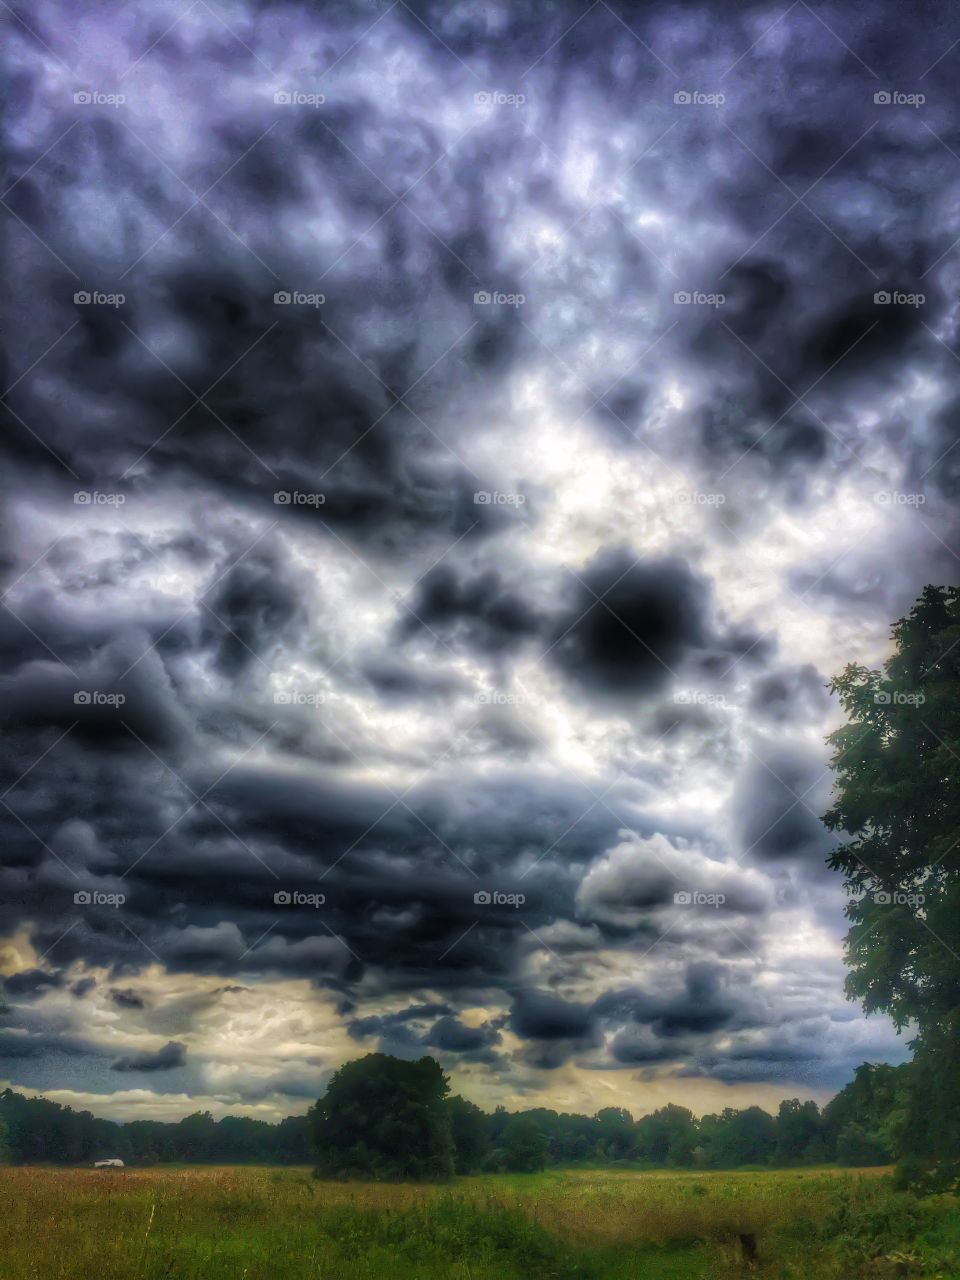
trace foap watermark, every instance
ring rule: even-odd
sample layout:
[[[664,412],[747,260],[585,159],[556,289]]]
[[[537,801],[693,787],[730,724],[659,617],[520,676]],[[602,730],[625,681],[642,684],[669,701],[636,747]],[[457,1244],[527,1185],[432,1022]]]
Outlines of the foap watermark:
[[[680,90],[673,93],[673,100],[676,105],[708,106],[718,108],[725,104],[726,98],[722,92],[708,93],[697,90]]]
[[[725,295],[721,293],[708,293],[696,290],[692,291],[681,290],[673,293],[673,302],[677,305],[689,305],[710,306],[716,308],[724,305],[726,300]]]
[[[297,690],[275,692],[272,699],[276,705],[310,706],[321,706],[327,701],[327,695],[322,692],[309,692]]]
[[[521,293],[507,293],[499,291],[475,290],[473,297],[474,305],[510,306],[517,308],[525,303],[527,297]]]
[[[316,108],[323,105],[326,100],[324,93],[314,92],[307,92],[299,90],[281,90],[274,93],[273,100],[276,105],[289,106],[307,106]]]
[[[476,905],[510,906],[516,909],[524,905],[527,897],[521,893],[507,893],[496,890],[481,890],[474,893],[473,900]]]
[[[120,693],[96,690],[79,690],[74,693],[73,701],[76,706],[107,706],[117,708],[123,706],[126,701],[126,695]]]
[[[910,306],[916,309],[924,305],[927,297],[921,293],[904,292],[899,290],[879,290],[874,293],[874,305],[883,305]]]
[[[473,500],[476,505],[512,506],[517,507],[524,505],[526,498],[524,494],[498,491],[476,491]]]
[[[88,491],[75,491],[73,497],[73,504],[83,506],[110,506],[119,507],[124,505],[126,501],[126,495],[114,492]]]
[[[708,506],[718,507],[724,505],[726,501],[725,493],[682,489],[677,491],[675,498],[676,502],[683,505]]]
[[[706,906],[718,908],[724,904],[726,900],[725,895],[721,893],[710,893],[697,890],[683,890],[675,893],[673,899],[676,906]]]
[[[523,93],[510,93],[498,90],[476,92],[473,96],[474,104],[480,106],[507,106],[516,108],[523,105],[527,100]]]
[[[127,100],[125,95],[121,93],[110,93],[97,90],[78,90],[73,93],[73,100],[76,105],[92,106],[110,106],[117,108],[125,104]]]
[[[74,292],[73,299],[75,305],[85,305],[108,306],[116,309],[125,304],[126,298],[123,293],[108,293],[96,290],[90,291],[84,290]]]
[[[899,890],[881,890],[873,893],[873,900],[878,905],[888,905],[914,907],[923,906],[925,901],[924,894],[917,892],[906,892]]]
[[[325,295],[319,293],[294,290],[281,290],[274,293],[274,305],[283,305],[306,306],[318,308],[325,304]]]
[[[926,96],[922,93],[906,93],[896,90],[880,90],[873,93],[873,102],[877,105],[887,105],[908,106],[917,108],[926,103]]]
[[[108,893],[97,890],[79,890],[74,893],[73,900],[76,905],[83,906],[109,906],[117,908],[125,904],[126,896],[122,893]]]
[[[273,896],[274,905],[308,906],[315,909],[325,904],[326,900],[325,895],[321,893],[307,892],[299,890],[277,890]]]
[[[482,705],[505,706],[516,706],[531,702],[530,698],[522,694],[497,690],[479,691],[475,696],[475,703]]]
[[[922,493],[909,493],[893,490],[895,491],[878,491],[874,496],[874,501],[877,505],[908,506],[918,507],[926,504],[926,496]]]
[[[719,693],[710,693],[700,690],[687,690],[674,693],[673,702],[678,705],[695,705],[704,706],[727,707],[728,703],[724,695]]]
[[[890,691],[882,690],[875,693],[874,700],[875,705],[908,706],[918,707],[924,705],[926,698],[922,691],[912,691],[894,690]]]
[[[309,506],[317,507],[325,504],[325,494],[318,492],[288,491],[276,491],[273,496],[274,505]]]

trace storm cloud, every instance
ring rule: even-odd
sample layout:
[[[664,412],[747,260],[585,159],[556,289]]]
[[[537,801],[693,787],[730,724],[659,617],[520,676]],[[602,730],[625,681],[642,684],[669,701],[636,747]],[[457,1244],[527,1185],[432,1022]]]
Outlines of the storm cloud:
[[[956,581],[958,429],[956,15],[946,6],[743,5],[499,4],[96,4],[42,0],[8,22],[6,107],[0,687],[2,713],[0,911],[4,1079],[21,1088],[65,1089],[96,1111],[121,1087],[269,1112],[299,1111],[341,1062],[358,1052],[434,1053],[478,1101],[587,1098],[602,1072],[604,1095],[642,1112],[648,1071],[693,1105],[718,1081],[754,1102],[771,1081],[823,1094],[864,1058],[896,1060],[906,1052],[884,1020],[863,1017],[843,1000],[843,890],[825,867],[830,779],[824,737],[840,720],[828,680],[848,662],[882,662],[891,625],[928,581]]]

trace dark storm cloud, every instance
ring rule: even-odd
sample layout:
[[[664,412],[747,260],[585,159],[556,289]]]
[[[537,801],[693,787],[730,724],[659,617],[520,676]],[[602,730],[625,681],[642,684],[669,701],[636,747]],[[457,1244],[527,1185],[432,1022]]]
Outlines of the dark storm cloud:
[[[825,758],[802,746],[780,741],[776,744],[758,743],[743,770],[734,794],[734,808],[743,851],[758,859],[778,860],[794,858],[821,866],[835,839],[824,828],[819,815],[825,811],[830,782]]]
[[[147,1006],[144,997],[133,988],[115,989],[110,990],[109,995],[114,1004],[122,1008],[131,1009],[143,1009]]]
[[[685,655],[709,641],[708,584],[696,577],[683,561],[671,559],[644,562],[626,548],[610,548],[601,553],[577,579],[570,604],[555,626],[551,656],[573,681],[603,695],[643,694],[655,691],[673,678]]]
[[[461,579],[451,567],[444,565],[432,571],[419,583],[416,596],[402,625],[402,633],[408,635],[424,628],[430,631],[438,630],[454,639],[462,632],[474,648],[496,653],[538,633],[543,627],[542,621],[516,588],[512,589],[502,581],[499,574],[491,570],[468,580]]]
[[[507,1010],[523,1066],[676,1063],[731,1081],[816,1063],[817,1024],[734,982],[731,973],[781,930],[776,910],[841,911],[823,886],[823,761],[806,745],[828,728],[821,662],[797,656],[797,631],[849,647],[902,611],[926,573],[953,574],[957,472],[956,198],[953,17],[949,10],[717,7],[399,5],[392,9],[238,5],[228,32],[210,11],[41,2],[11,32],[4,380],[5,608],[0,611],[4,860],[0,873],[0,934],[27,929],[34,952],[4,983],[18,1029],[3,1042],[26,1061],[95,1057],[83,1037],[57,1032],[53,1001],[96,991],[69,966],[104,966],[115,1016],[169,1018],[163,1036],[200,1021],[201,1004],[167,1008],[141,970],[307,980],[337,999],[350,1036],[408,1054],[434,1050],[505,1071],[497,1017],[473,1027],[458,1015],[475,1002]],[[781,516],[812,533],[845,526],[848,487],[924,495],[923,521],[863,531],[863,546],[783,552]],[[661,992],[624,988],[615,963],[637,951],[678,967]],[[723,893],[721,909],[670,919],[680,889]],[[874,103],[876,89],[923,83],[925,111]],[[830,1023],[831,1079],[860,1048]],[[527,969],[538,936],[548,942],[558,989]],[[73,101],[86,87],[127,95],[123,108]],[[705,509],[660,502],[663,485],[710,499]],[[878,288],[924,293],[920,306],[874,303]],[[674,101],[679,89],[727,95],[722,109]],[[500,85],[527,98],[516,108],[473,101]],[[154,1070],[185,1065],[179,1040],[154,1054]],[[474,901],[478,889],[526,896],[521,908]],[[79,290],[125,294],[118,307],[72,301]],[[326,97],[316,108],[273,101],[292,88]],[[317,909],[274,900],[291,889],[326,896]],[[812,613],[779,636],[781,601]],[[725,296],[717,308],[672,300],[692,289]],[[149,1071],[150,1054],[121,1057],[115,1070]],[[721,702],[669,701],[686,684]],[[277,1084],[302,1097],[306,1084],[289,1071]],[[533,669],[540,701],[517,692]],[[270,1087],[250,1072],[245,1098]]]
[[[29,999],[42,994],[52,988],[57,988],[63,985],[63,979],[61,975],[37,969],[32,969],[11,975],[3,980],[3,989],[7,995],[24,999]]]
[[[518,993],[511,1012],[510,1028],[523,1038],[542,1040],[581,1039],[592,1031],[592,1015],[588,1005],[565,1000],[542,991],[526,991]]]
[[[759,716],[778,724],[784,724],[794,720],[805,720],[821,716],[830,702],[824,677],[810,664],[791,669],[772,670],[755,681],[751,689],[749,708]]]
[[[186,1046],[180,1042],[170,1041],[159,1050],[125,1055],[119,1058],[111,1064],[110,1069],[119,1072],[153,1072],[170,1070],[183,1066],[186,1061]]]

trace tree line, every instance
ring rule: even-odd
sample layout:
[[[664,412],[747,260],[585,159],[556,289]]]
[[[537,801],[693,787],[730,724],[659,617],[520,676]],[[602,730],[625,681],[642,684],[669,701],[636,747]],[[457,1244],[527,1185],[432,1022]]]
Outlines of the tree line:
[[[834,1161],[848,1165],[886,1164],[900,1155],[895,1131],[903,1106],[904,1067],[863,1065],[851,1083],[821,1110],[814,1101],[784,1100],[775,1116],[756,1106],[697,1117],[687,1108],[670,1104],[636,1120],[623,1108],[607,1107],[590,1116],[538,1108],[512,1113],[501,1107],[489,1114],[460,1096],[449,1096],[449,1080],[434,1058],[411,1062],[375,1053],[345,1065],[334,1076],[327,1091],[307,1115],[289,1117],[277,1124],[233,1115],[218,1120],[201,1110],[176,1122],[104,1120],[42,1098],[28,1098],[9,1089],[0,1094],[0,1157],[16,1163],[85,1163],[115,1157],[135,1166],[166,1162],[314,1164],[323,1176],[392,1179],[438,1178],[481,1172],[534,1172],[550,1166],[589,1164],[718,1169],[752,1165],[790,1166]]]
[[[165,1162],[241,1163],[245,1162],[305,1164],[312,1158],[307,1116],[291,1116],[276,1124],[250,1118],[229,1116],[216,1121],[208,1111],[198,1111],[176,1122],[146,1120],[115,1122],[44,1099],[26,1097],[9,1089],[0,1094],[0,1157],[16,1163],[83,1163],[102,1158],[119,1158],[130,1164],[143,1165]]]

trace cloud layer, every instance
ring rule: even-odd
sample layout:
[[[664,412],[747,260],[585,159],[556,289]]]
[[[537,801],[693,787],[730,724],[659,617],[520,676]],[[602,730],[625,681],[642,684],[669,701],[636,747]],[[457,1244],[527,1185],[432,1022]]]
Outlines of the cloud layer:
[[[882,661],[890,625],[927,581],[956,581],[958,122],[951,89],[959,30],[949,7],[741,6],[517,5],[63,4],[42,1],[11,23],[7,54],[4,432],[0,701],[4,712],[0,972],[7,974],[0,1078],[107,1109],[164,1114],[190,1096],[223,1107],[301,1111],[336,1064],[366,1049],[436,1054],[478,1101],[715,1105],[719,1086],[748,1101],[835,1089],[864,1057],[897,1059],[904,1050],[884,1020],[864,1019],[842,999],[843,891],[826,870],[828,679],[848,661]]]

